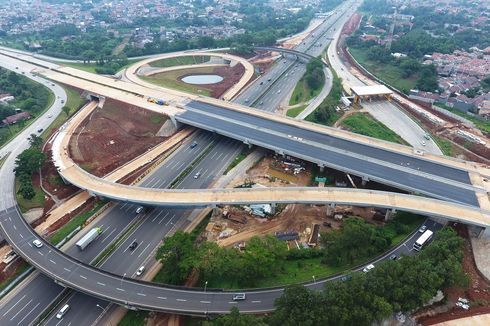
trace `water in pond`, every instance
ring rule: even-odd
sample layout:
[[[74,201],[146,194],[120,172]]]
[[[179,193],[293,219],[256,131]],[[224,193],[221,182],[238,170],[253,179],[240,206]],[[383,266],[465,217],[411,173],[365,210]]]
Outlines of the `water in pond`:
[[[221,82],[224,78],[218,75],[190,75],[183,78],[182,79],[183,82],[190,84],[202,85],[207,84],[213,84]]]

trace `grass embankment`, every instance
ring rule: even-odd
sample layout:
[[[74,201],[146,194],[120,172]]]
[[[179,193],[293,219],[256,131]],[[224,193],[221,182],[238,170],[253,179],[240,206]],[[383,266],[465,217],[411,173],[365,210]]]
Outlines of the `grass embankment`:
[[[309,87],[306,81],[305,74],[297,83],[293,92],[290,100],[289,105],[295,105],[300,103],[304,103],[308,101],[317,96],[320,92],[324,84],[324,82],[318,87],[313,89]]]
[[[342,113],[336,111],[335,109],[338,105],[339,102],[342,95],[342,85],[341,80],[334,71],[332,71],[333,75],[332,86],[331,90],[329,94],[319,106],[310,114],[304,120],[311,122],[325,125],[330,126],[334,125],[337,120],[342,116]]]
[[[157,67],[164,68],[177,66],[184,65],[200,64],[203,63],[210,61],[210,56],[181,56],[183,57],[179,57],[163,59],[149,63],[151,64],[148,64],[152,67]]]
[[[27,262],[23,261],[17,268],[14,274],[6,279],[0,283],[0,291],[4,290],[8,285],[20,275],[26,271],[30,266]]]
[[[178,70],[170,71],[149,76],[141,77],[140,78],[146,81],[154,84],[160,86],[177,90],[189,93],[202,95],[207,96],[211,96],[211,91],[202,86],[196,85],[188,84],[180,80],[183,76],[191,74],[212,74],[215,68],[211,67],[202,67],[200,68],[194,68]]]
[[[349,51],[359,64],[371,73],[388,84],[392,86],[405,93],[407,93],[412,89],[416,88],[416,83],[418,79],[418,74],[414,74],[408,78],[402,78],[402,70],[398,67],[394,65],[390,64],[382,64],[369,60],[365,54],[365,50],[361,49],[353,48],[349,48]]]
[[[454,145],[448,140],[438,136],[434,135],[432,135],[432,139],[436,142],[437,146],[440,148],[444,155],[449,156],[454,156]]]
[[[251,153],[251,149],[247,146],[244,146],[241,151],[229,165],[223,173],[224,174],[226,174],[232,169],[236,166],[242,161]]]
[[[398,135],[382,123],[373,118],[372,116],[366,113],[353,113],[344,119],[341,123],[341,125],[350,131],[363,135],[396,143],[401,144],[407,145],[407,143]]]
[[[61,62],[59,63],[65,66],[66,66],[96,74],[96,69],[99,68],[104,67],[102,66],[92,62],[91,63],[75,62]],[[118,68],[118,71],[122,70],[128,67],[134,63],[140,61],[142,61],[138,59],[129,59],[127,64],[123,65]]]
[[[76,216],[69,221],[52,236],[50,237],[49,242],[54,245],[55,245],[61,241],[72,232],[79,226],[81,226],[104,205],[107,203],[105,202],[96,202],[94,206],[91,210],[81,213]]]
[[[287,112],[287,116],[289,117],[293,117],[293,118],[299,115],[308,105],[306,103],[305,105],[301,105],[297,107],[289,109]]]
[[[42,189],[37,185],[33,184],[33,188],[35,193],[35,196],[31,199],[29,200],[22,197],[23,196],[18,193],[18,191],[20,187],[20,183],[18,179],[16,177],[15,183],[15,187],[16,199],[20,209],[22,213],[24,213],[30,210],[30,209],[42,207],[44,206],[45,199],[45,195]]]

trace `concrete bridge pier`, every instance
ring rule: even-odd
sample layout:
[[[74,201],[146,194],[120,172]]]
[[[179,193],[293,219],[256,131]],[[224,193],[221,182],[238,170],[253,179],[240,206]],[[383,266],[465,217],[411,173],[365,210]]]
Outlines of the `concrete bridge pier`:
[[[325,206],[326,208],[326,216],[329,217],[333,216],[335,212],[335,207],[337,206],[333,203],[331,203]]]
[[[387,209],[385,215],[385,221],[387,221],[391,220],[396,212],[396,209]]]
[[[368,182],[370,181],[368,177],[363,176],[362,179],[362,186],[365,187],[367,183]]]
[[[319,172],[324,172],[325,168],[325,166],[323,165],[318,165],[319,169]]]
[[[212,216],[218,216],[220,213],[220,211],[218,207],[216,206],[218,205],[213,204],[212,206],[211,204],[212,212]]]
[[[274,215],[276,212],[276,203],[272,203],[270,204],[271,208],[271,215]]]

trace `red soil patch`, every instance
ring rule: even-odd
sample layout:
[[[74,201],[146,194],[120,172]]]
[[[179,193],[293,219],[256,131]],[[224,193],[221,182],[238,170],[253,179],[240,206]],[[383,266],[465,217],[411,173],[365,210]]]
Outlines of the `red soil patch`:
[[[362,17],[363,16],[359,13],[355,13],[349,20],[349,21],[344,24],[342,31],[343,34],[351,35],[355,30],[356,31],[358,27]]]
[[[133,106],[112,100],[108,100],[102,109],[96,109],[89,118],[82,123],[72,136],[70,144],[70,154],[76,163],[98,176],[103,176],[138,156],[166,139],[155,135],[167,118],[163,115],[149,111]]]

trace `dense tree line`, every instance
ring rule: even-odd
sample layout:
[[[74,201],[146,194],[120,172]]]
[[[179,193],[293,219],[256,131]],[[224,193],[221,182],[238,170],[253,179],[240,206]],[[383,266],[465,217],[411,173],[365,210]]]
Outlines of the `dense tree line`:
[[[314,58],[308,62],[306,67],[305,78],[306,82],[310,89],[316,90],[323,86],[325,81],[325,76],[323,72],[323,64],[320,59]]]
[[[340,99],[342,95],[342,88],[341,81],[338,77],[334,75],[332,82],[332,87],[330,92],[326,99],[322,102],[314,112],[314,120],[319,123],[328,124],[336,113],[336,107],[338,106]]]
[[[32,81],[26,77],[16,73],[0,68],[0,92],[5,93],[9,93],[15,97],[15,101],[10,103],[8,106],[4,106],[0,105],[0,115],[4,117],[10,115],[7,113],[12,113],[14,107],[19,108],[32,114],[35,114],[41,111],[47,106],[49,99],[49,91],[44,86]]]
[[[464,240],[458,236],[454,230],[449,228],[444,228],[437,233],[433,242],[416,256],[408,256],[396,261],[389,260],[377,264],[375,269],[367,273],[353,273],[348,280],[327,282],[323,291],[313,291],[300,286],[294,286],[286,289],[284,293],[275,303],[276,309],[269,317],[253,317],[239,314],[236,309],[229,315],[220,317],[214,321],[205,323],[206,326],[250,325],[291,326],[299,325],[316,326],[370,325],[390,316],[393,312],[402,311],[409,311],[421,306],[429,301],[438,291],[451,286],[463,286],[468,282],[462,269],[463,251]]]
[[[46,159],[46,155],[41,150],[43,141],[42,138],[32,133],[29,139],[30,147],[22,152],[16,159],[14,172],[20,185],[18,191],[21,196],[26,199],[32,199],[35,195],[35,193],[32,182],[32,175],[38,172],[43,165]]]

